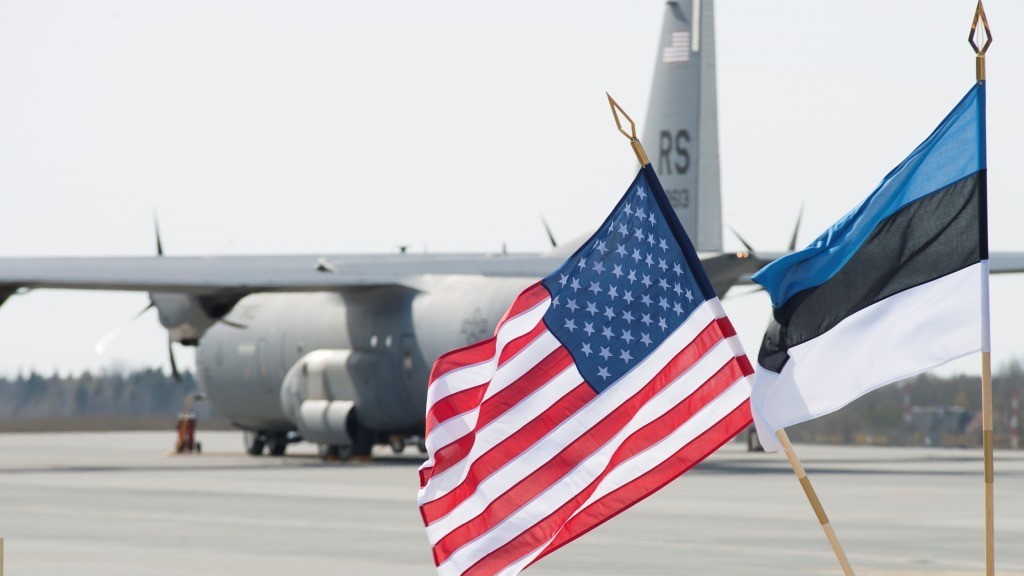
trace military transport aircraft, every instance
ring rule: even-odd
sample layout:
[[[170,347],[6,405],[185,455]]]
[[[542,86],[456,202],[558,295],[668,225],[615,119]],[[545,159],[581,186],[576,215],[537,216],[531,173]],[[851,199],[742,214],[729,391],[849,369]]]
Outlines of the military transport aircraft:
[[[325,454],[367,455],[374,443],[423,433],[426,383],[433,360],[444,352],[488,337],[516,294],[553,270],[583,242],[583,237],[541,254],[438,254],[164,257],[158,243],[157,257],[105,258],[0,258],[0,303],[19,290],[41,288],[146,291],[172,341],[195,347],[199,385],[219,411],[244,431],[248,453],[283,455],[289,442],[300,439],[318,444]],[[763,254],[722,252],[713,13],[711,0],[689,0],[667,4],[659,47],[643,142],[683,225],[693,240],[718,294],[723,294],[769,260]]]

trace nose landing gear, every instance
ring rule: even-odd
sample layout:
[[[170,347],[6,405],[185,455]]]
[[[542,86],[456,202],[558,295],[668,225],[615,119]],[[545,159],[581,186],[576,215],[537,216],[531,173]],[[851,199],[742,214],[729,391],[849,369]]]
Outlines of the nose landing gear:
[[[295,432],[270,432],[255,430],[243,430],[243,445],[246,452],[250,455],[255,456],[259,456],[263,455],[265,450],[268,455],[277,457],[285,455],[287,447],[290,443],[300,441],[301,437]]]

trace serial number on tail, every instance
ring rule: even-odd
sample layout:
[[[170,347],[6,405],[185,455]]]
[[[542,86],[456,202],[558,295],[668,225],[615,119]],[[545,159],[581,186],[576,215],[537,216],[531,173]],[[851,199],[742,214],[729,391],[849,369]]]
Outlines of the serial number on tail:
[[[666,194],[672,207],[678,209],[685,209],[690,207],[690,190],[687,188],[676,188],[674,189],[667,189]]]

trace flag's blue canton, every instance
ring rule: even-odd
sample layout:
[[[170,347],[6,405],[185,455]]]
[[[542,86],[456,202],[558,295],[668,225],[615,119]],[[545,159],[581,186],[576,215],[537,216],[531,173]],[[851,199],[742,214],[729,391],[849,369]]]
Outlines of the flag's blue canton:
[[[654,351],[704,300],[693,274],[686,264],[683,253],[654,197],[642,171],[621,201],[596,234],[559,269],[542,281],[552,296],[552,303],[544,318],[547,327],[569,351],[584,379],[599,392],[610,386]]]

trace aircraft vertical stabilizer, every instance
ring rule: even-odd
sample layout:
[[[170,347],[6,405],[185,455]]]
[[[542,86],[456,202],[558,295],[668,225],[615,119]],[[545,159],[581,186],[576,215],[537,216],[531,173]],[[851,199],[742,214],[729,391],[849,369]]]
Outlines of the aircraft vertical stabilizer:
[[[722,228],[718,140],[713,5],[712,0],[680,0],[667,3],[657,56],[654,77],[642,142],[679,218],[698,251],[720,251],[722,247]]]

